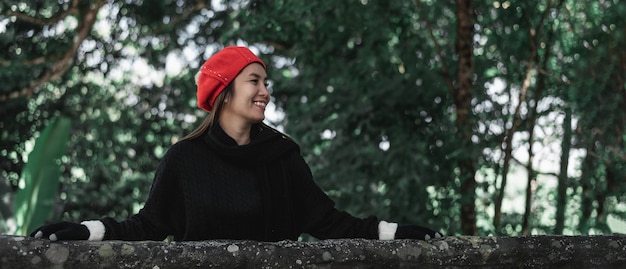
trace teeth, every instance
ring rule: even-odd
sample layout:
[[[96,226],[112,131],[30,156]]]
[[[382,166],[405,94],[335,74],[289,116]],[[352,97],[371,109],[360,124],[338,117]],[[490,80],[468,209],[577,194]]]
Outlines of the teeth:
[[[254,102],[254,104],[260,106],[265,107],[266,105],[266,103],[262,102]]]

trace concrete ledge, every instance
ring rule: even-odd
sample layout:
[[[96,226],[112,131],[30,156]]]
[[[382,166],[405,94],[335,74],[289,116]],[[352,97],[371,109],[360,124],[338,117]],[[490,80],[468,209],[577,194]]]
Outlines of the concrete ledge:
[[[428,241],[406,240],[383,241],[375,240],[329,240],[314,242],[283,241],[275,243],[248,241],[207,241],[170,243],[151,241],[128,242],[124,241],[107,241],[101,242],[73,241],[53,242],[23,237],[0,235],[0,268],[187,268],[199,267],[248,268],[452,268],[475,266],[489,268],[626,268],[626,235],[585,236],[482,237],[449,237]]]

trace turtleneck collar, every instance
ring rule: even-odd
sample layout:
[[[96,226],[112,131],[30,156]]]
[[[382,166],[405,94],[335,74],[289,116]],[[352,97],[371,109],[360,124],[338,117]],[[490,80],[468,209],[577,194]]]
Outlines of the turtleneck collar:
[[[238,145],[235,140],[226,134],[219,124],[215,123],[203,136],[204,141],[219,155],[234,162],[240,162],[244,165],[249,165],[253,166],[261,164],[265,164],[274,161],[281,156],[293,150],[299,150],[298,145],[285,135],[263,123],[252,124],[250,136],[250,143],[243,145]]]

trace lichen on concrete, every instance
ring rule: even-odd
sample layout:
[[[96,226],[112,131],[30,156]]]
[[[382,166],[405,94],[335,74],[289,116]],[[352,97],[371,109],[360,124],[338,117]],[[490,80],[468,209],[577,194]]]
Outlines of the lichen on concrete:
[[[83,241],[71,241],[55,242],[27,237],[0,235],[0,268],[148,268],[153,269],[207,267],[238,268],[410,268],[456,268],[463,267],[508,268],[626,268],[626,236],[620,235],[590,236],[541,236],[519,237],[481,237],[469,236],[449,237],[427,241],[411,240],[395,240],[387,241],[356,239],[325,240],[314,242],[283,241],[277,242],[235,241],[223,240],[187,242],[170,242],[140,241],[136,242],[114,241],[95,242]]]
[[[70,252],[70,250],[66,247],[61,245],[55,244],[56,245],[51,245],[45,252],[45,257],[53,264],[63,264],[68,259]]]

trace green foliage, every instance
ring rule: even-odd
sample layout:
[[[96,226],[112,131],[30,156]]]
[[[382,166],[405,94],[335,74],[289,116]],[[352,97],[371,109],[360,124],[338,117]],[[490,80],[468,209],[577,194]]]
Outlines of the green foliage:
[[[49,67],[72,49],[64,43],[57,43],[56,39],[71,40],[78,32],[76,21],[86,17],[84,8],[75,17],[71,15],[56,23],[52,19],[50,25],[43,19],[62,15],[70,7],[51,3],[6,3],[2,10],[4,18],[14,18],[15,24],[8,19],[1,19],[8,27],[6,32],[0,32],[1,36],[14,35],[19,37],[2,44],[3,52],[2,64],[11,68],[0,68],[0,76],[7,82],[0,90],[0,137],[0,158],[0,180],[11,186],[10,192],[16,191],[21,170],[25,163],[26,142],[55,114],[63,114],[74,121],[57,201],[49,220],[65,219],[75,221],[107,215],[122,218],[136,212],[147,196],[153,174],[160,157],[171,144],[188,132],[203,115],[191,102],[195,94],[192,70],[185,68],[173,69],[165,76],[165,56],[179,58],[183,67],[191,61],[197,66],[205,56],[200,52],[189,59],[177,57],[183,53],[174,49],[180,40],[170,39],[178,22],[184,26],[193,16],[188,15],[199,11],[195,5],[181,6],[177,9],[168,9],[164,16],[172,18],[169,31],[157,28],[163,26],[163,17],[153,22],[150,27],[137,25],[138,19],[145,23],[145,18],[137,18],[134,10],[143,8],[140,1],[107,4],[99,14],[99,19],[77,53],[68,55],[76,61],[59,79],[53,79],[29,92],[28,84],[45,79],[45,73],[54,71]],[[41,6],[57,7],[57,13],[37,13]],[[205,37],[199,36],[196,44],[205,46],[207,41]],[[25,20],[23,14],[31,15],[39,20]],[[35,47],[48,47],[47,51],[40,51]]]
[[[471,145],[458,137],[453,91],[449,87],[456,84],[456,5],[451,1],[384,1],[380,0],[316,1],[214,1],[207,3],[184,1],[110,1],[100,8],[97,19],[76,51],[70,51],[91,6],[67,1],[4,1],[0,6],[0,75],[4,85],[0,89],[0,180],[8,193],[16,192],[28,143],[55,115],[65,115],[73,121],[58,198],[49,220],[82,220],[106,215],[122,219],[136,212],[148,194],[153,172],[164,151],[198,124],[205,114],[195,107],[194,72],[214,50],[229,44],[251,45],[270,66],[269,75],[273,83],[273,101],[286,116],[279,124],[298,142],[318,182],[341,208],[360,216],[374,214],[387,220],[427,225],[449,234],[460,234],[460,202],[469,198],[461,196],[458,161],[469,157],[476,166],[476,203],[479,234],[522,234],[527,227],[531,233],[545,234],[553,232],[558,170],[550,170],[546,156],[560,155],[558,148],[565,132],[562,117],[565,108],[571,109],[574,122],[571,145],[573,159],[568,176],[565,233],[608,233],[607,215],[624,217],[626,164],[624,63],[626,2],[620,1],[541,0],[536,2],[504,1],[473,1],[475,20]],[[504,213],[499,227],[493,227],[494,198],[502,178],[506,146],[513,147],[509,185],[516,190],[506,192]],[[530,165],[534,181],[528,226],[523,228],[528,154],[531,143],[534,162]],[[71,67],[57,74],[55,63],[66,59]],[[519,124],[513,134],[508,133],[516,117]],[[515,138],[513,145],[504,145],[508,134]],[[527,86],[526,98],[520,101],[520,90]],[[520,115],[513,114],[520,103]]]
[[[54,117],[36,140],[33,149],[28,156],[28,160],[22,172],[22,177],[18,185],[19,188],[15,196],[14,209],[17,226],[16,234],[21,235],[26,235],[35,228],[41,226],[49,217],[54,204],[58,189],[61,170],[59,159],[66,153],[67,145],[70,129],[70,120],[64,117]]]
[[[433,161],[455,158],[455,141],[450,112],[451,101],[445,82],[439,74],[439,60],[428,40],[428,33],[423,30],[423,19],[418,16],[418,9],[413,3],[404,1],[343,2],[319,1],[290,5],[277,1],[254,10],[238,19],[246,22],[241,26],[248,41],[274,43],[278,54],[295,58],[295,65],[274,71],[271,75],[279,92],[274,93],[276,101],[287,113],[286,131],[299,142],[318,182],[342,208],[357,215],[375,214],[381,217],[408,223],[420,223],[455,231],[458,227],[449,218],[455,202],[454,187],[453,161]],[[454,13],[448,9],[444,9],[445,17]],[[294,16],[280,16],[271,14],[294,14]],[[262,30],[265,25],[279,25]],[[294,25],[291,18],[298,18]],[[287,35],[292,28],[295,33]]]

